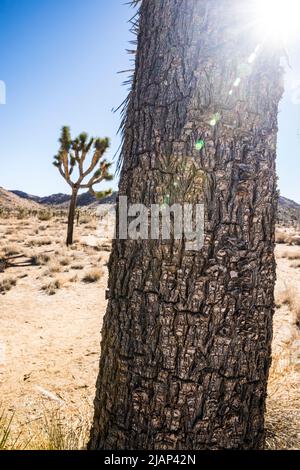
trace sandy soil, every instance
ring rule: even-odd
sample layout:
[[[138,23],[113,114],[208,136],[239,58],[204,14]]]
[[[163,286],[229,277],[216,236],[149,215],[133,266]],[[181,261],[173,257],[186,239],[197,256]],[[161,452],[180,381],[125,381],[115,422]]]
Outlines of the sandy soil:
[[[0,219],[0,250],[25,254],[24,258],[16,259],[14,263],[29,263],[31,257],[48,252],[49,260],[39,266],[10,267],[0,274],[0,282],[8,278],[16,280],[17,284],[0,296],[0,370],[1,408],[15,413],[15,426],[26,428],[28,424],[40,421],[49,408],[59,408],[64,419],[68,420],[71,416],[84,415],[85,419],[90,420],[99,358],[101,324],[106,305],[105,292],[107,281],[106,263],[109,255],[108,243],[98,243],[96,236],[96,225],[94,220],[84,220],[76,230],[77,241],[72,249],[65,248],[63,243],[66,227],[62,219],[43,221],[35,219]],[[272,410],[284,396],[286,400],[297,401],[300,365],[299,348],[300,341],[299,330],[296,325],[296,302],[292,305],[286,302],[286,292],[289,288],[294,298],[300,295],[300,259],[289,260],[292,252],[296,259],[300,252],[300,247],[277,245],[278,275],[276,294],[278,307],[274,321],[273,363],[269,392],[269,410],[271,425],[276,428],[276,418],[272,414]],[[41,288],[57,279],[61,285],[52,296]],[[92,270],[98,270],[101,275],[95,282],[86,283],[81,279]],[[298,414],[288,418],[298,421],[299,409]],[[293,441],[290,447],[296,447]]]
[[[55,222],[25,221],[30,224],[26,227],[23,222],[16,219],[8,222],[1,221],[0,230],[0,248],[27,254],[24,258],[14,260],[15,264],[28,263],[30,256],[44,253],[51,257],[49,261],[43,266],[10,267],[0,274],[0,284],[2,279],[13,279],[18,282],[11,290],[0,296],[0,370],[1,408],[15,413],[14,423],[18,426],[41,419],[49,407],[58,406],[63,416],[78,415],[90,416],[91,411],[99,359],[101,322],[106,307],[105,292],[107,281],[107,270],[106,265],[109,255],[108,249],[95,243],[95,224],[85,223],[75,230],[78,241],[73,249],[66,249],[63,244],[66,227],[61,221]],[[97,282],[85,283],[81,280],[89,271],[99,271],[102,277]],[[43,286],[58,280],[62,285],[52,296],[42,290]],[[52,244],[30,247],[33,239],[37,245],[45,239],[45,231]],[[35,229],[39,230],[37,234],[32,235]],[[69,263],[60,267],[60,260],[64,264]],[[7,229],[11,234],[6,236]],[[40,228],[51,227],[44,230]]]

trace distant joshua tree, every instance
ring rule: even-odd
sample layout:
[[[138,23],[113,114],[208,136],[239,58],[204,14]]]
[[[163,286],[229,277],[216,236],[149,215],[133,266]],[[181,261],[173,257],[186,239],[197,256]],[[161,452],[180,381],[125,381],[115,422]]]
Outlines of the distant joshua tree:
[[[108,172],[111,164],[102,158],[110,144],[109,138],[89,138],[88,133],[82,133],[74,139],[71,138],[70,127],[64,126],[61,131],[61,135],[59,140],[60,146],[58,154],[54,156],[54,166],[57,167],[60,173],[72,189],[72,194],[69,209],[67,236],[66,244],[68,246],[73,243],[73,232],[74,222],[78,193],[79,189],[86,189],[93,195],[99,199],[111,193],[111,190],[100,192],[94,191],[94,186],[105,180],[108,181],[113,179],[113,175]],[[77,168],[77,180],[72,182],[71,176],[76,166]],[[90,163],[86,170],[84,168],[84,163],[90,155]],[[84,180],[91,175],[87,181]]]

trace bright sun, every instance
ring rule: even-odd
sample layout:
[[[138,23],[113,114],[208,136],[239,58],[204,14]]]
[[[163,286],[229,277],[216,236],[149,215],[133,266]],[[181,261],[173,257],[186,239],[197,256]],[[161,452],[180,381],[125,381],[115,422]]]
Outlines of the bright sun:
[[[261,33],[265,35],[266,40],[276,40],[281,39],[286,43],[293,41],[299,34],[300,28],[300,0],[257,0],[257,13],[259,25]]]

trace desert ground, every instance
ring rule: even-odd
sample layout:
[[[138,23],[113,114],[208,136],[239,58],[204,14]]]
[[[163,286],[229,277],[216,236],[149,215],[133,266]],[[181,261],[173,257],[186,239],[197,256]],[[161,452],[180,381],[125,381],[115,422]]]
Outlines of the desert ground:
[[[10,264],[0,271],[0,446],[8,448],[49,449],[83,448],[88,437],[88,430],[93,410],[93,402],[100,350],[100,330],[106,306],[105,293],[107,282],[107,264],[111,242],[97,238],[97,218],[91,214],[82,215],[75,229],[75,244],[67,249],[65,245],[66,219],[64,214],[46,216],[20,214],[0,217],[0,258],[11,257]],[[300,449],[300,399],[299,392],[300,366],[300,246],[291,242],[292,231],[282,228],[278,230],[277,259],[276,312],[274,320],[273,363],[269,381],[267,418],[267,447],[271,449]]]

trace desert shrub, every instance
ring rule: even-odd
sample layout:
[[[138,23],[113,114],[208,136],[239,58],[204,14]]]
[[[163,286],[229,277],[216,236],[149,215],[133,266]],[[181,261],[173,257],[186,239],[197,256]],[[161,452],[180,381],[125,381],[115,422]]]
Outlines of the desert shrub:
[[[290,260],[296,260],[300,259],[300,252],[294,252],[288,251],[284,251],[281,256],[283,257],[281,258],[286,258]]]
[[[82,243],[82,246],[86,254],[87,253],[89,255],[95,255],[95,253],[104,251],[103,248],[103,246],[99,244],[94,245],[90,245],[85,243]]]
[[[53,409],[51,410],[45,410],[41,420],[28,426],[28,429],[32,437],[26,447],[26,449],[37,450],[81,450],[85,449],[89,438],[90,422],[90,417],[86,415],[74,415],[70,418],[66,419],[60,410]]]
[[[85,226],[85,229],[93,230],[93,231],[97,229],[97,224],[95,223],[89,223],[91,221],[87,222],[87,223],[89,224]]]
[[[28,216],[28,212],[27,210],[23,208],[19,208],[18,210],[17,208],[17,213],[16,215],[17,219],[21,220],[22,219],[26,218]]]
[[[18,255],[20,253],[20,249],[19,249],[18,245],[14,244],[10,245],[8,245],[3,247],[2,250],[5,256],[9,257],[10,256]]]
[[[288,259],[291,260],[299,260],[300,258],[300,252],[295,252],[297,253],[293,253],[289,254]]]
[[[295,289],[289,287],[287,288],[281,292],[280,298],[283,305],[286,305],[290,307],[292,306],[293,300],[296,294],[295,291]]]
[[[80,241],[79,239],[74,239],[73,244],[67,248],[71,249],[69,250],[75,251],[79,249]]]
[[[31,263],[37,266],[45,265],[49,262],[51,258],[48,254],[44,253],[41,253],[34,255],[31,257]]]
[[[299,427],[299,411],[295,407],[295,403],[291,403],[288,399],[282,401],[269,400],[268,407],[268,411],[266,415],[266,437],[265,450],[292,450],[299,449],[300,442]]]
[[[43,422],[43,433],[44,439],[40,441],[41,449],[50,450],[76,450],[83,449],[86,444],[88,437],[89,427],[88,422],[67,423],[63,419],[59,411],[57,411],[49,415],[45,414]]]
[[[38,217],[39,220],[42,221],[49,221],[52,217],[52,216],[51,212],[47,211],[41,211],[43,212],[39,212]]]
[[[54,261],[51,263],[50,263],[46,274],[48,275],[50,274],[57,273],[61,272],[61,268],[60,264]]]
[[[17,280],[11,277],[9,277],[2,279],[0,282],[0,293],[2,294],[11,290],[12,287],[16,286],[17,282]]]
[[[34,246],[39,246],[50,245],[52,244],[52,240],[49,238],[41,238],[37,239],[34,239],[29,241],[29,245]]]
[[[80,224],[85,225],[91,222],[91,219],[87,217],[82,217],[79,219],[80,223]]]
[[[49,295],[54,295],[58,289],[60,289],[62,286],[61,281],[57,279],[55,280],[50,282],[42,286],[42,290]]]
[[[59,410],[52,410],[44,411],[42,419],[35,423],[27,423],[25,427],[23,426],[22,431],[16,432],[12,432],[12,425],[14,421],[14,414],[9,414],[0,410],[0,450],[81,450],[85,449],[89,436],[90,424],[90,420],[89,416],[74,415],[71,419],[66,420]]]
[[[59,264],[62,266],[68,266],[70,263],[70,259],[66,257],[65,257],[63,258],[59,261]]]
[[[281,231],[276,231],[275,236],[276,243],[281,244],[285,244],[289,243],[290,239],[290,235],[288,233]]]
[[[100,280],[103,274],[103,271],[99,269],[93,269],[86,273],[82,279],[83,282],[88,283],[92,283],[96,282]]]
[[[6,219],[10,217],[13,213],[12,209],[1,207],[0,208],[0,218],[4,218]]]
[[[291,245],[295,245],[300,246],[300,237],[299,235],[295,235],[291,237],[289,243]]]
[[[84,269],[84,265],[83,265],[79,263],[75,263],[71,265],[71,269],[77,270],[81,270]]]
[[[287,287],[281,294],[279,297],[280,300],[283,305],[287,305],[291,311],[295,314],[297,326],[298,325],[300,324],[300,297],[296,289],[292,287]]]

